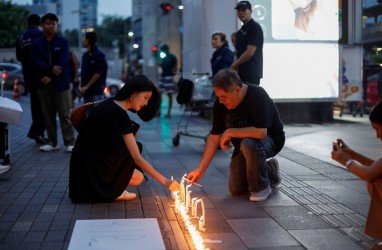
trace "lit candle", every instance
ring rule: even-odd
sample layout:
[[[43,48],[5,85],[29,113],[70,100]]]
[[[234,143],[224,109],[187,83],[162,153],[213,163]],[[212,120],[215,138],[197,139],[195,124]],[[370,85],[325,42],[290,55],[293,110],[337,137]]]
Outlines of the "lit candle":
[[[181,191],[181,198],[184,203],[185,199],[185,181],[186,173],[182,178],[180,183]]]
[[[185,181],[190,181],[185,178],[186,174],[182,177],[180,184],[180,191],[172,191],[171,195],[174,200],[175,208],[175,212],[179,214],[182,219],[184,224],[189,232],[194,243],[195,249],[205,249],[203,242],[208,242],[203,240],[201,236],[200,231],[206,231],[205,224],[205,212],[204,203],[202,198],[191,198],[192,191],[188,189],[193,185],[191,184],[186,184]],[[190,216],[188,215],[190,206],[191,208],[191,216],[198,218],[198,224],[196,227],[192,222]],[[197,216],[198,212],[198,207],[200,203],[202,210],[202,215],[200,218]],[[173,180],[173,177],[170,179]]]
[[[195,196],[193,199],[192,197],[191,204],[191,216],[194,217],[196,216],[195,213],[196,208],[195,210],[196,202],[197,198]]]
[[[186,205],[186,206],[187,211],[189,206],[190,200],[190,193],[189,188],[192,186],[190,185],[186,185],[185,194],[185,199],[184,201]]]
[[[205,225],[205,212],[204,203],[202,199],[201,200],[200,204],[201,202],[202,211],[202,215],[199,220],[199,230],[204,231],[206,230]]]

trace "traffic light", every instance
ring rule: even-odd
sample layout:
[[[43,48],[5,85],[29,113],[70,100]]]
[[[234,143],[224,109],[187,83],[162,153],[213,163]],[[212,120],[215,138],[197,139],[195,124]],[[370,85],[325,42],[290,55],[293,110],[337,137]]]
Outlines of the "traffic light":
[[[169,48],[167,44],[164,44],[160,46],[158,53],[159,53],[159,57],[160,59],[164,59],[167,55],[169,52]]]
[[[163,3],[161,4],[160,5],[160,6],[164,15],[168,14],[171,10],[172,9],[172,5],[169,3]]]
[[[158,46],[157,45],[153,45],[152,44],[151,49],[153,56],[157,57],[158,53]]]

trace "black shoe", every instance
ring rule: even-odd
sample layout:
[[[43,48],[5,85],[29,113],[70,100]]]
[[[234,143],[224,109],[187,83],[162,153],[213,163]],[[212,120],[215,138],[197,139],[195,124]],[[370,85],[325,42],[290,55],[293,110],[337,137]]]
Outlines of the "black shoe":
[[[37,144],[47,144],[48,142],[48,140],[42,136],[41,135],[29,134],[28,133],[28,137],[35,140]]]

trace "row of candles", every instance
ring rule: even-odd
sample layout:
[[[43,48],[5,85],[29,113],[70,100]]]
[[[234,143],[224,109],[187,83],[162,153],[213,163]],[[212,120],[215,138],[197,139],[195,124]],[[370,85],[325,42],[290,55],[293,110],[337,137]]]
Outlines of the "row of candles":
[[[205,212],[204,203],[202,198],[191,198],[192,191],[188,189],[193,185],[187,183],[188,181],[185,174],[180,181],[180,187],[181,187],[179,191],[172,191],[171,194],[174,201],[175,207],[175,211],[180,214],[185,225],[190,234],[196,248],[197,249],[205,249],[201,235],[199,231],[206,231],[205,224]],[[192,219],[198,219],[198,230],[192,222]],[[201,216],[198,216],[199,205],[202,211]],[[194,184],[200,187],[202,186],[194,182]],[[190,218],[189,213],[191,216]]]

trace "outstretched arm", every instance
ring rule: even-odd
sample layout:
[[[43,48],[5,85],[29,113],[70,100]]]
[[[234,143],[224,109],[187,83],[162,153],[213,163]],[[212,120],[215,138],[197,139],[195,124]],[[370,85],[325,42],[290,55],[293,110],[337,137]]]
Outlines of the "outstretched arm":
[[[349,170],[360,178],[366,181],[370,182],[375,181],[382,178],[382,158],[375,161],[351,149],[339,138],[336,142],[333,143],[333,150],[331,154],[332,159],[346,166]]]
[[[172,191],[176,191],[180,189],[180,184],[176,181],[172,181],[166,178],[161,174],[149,163],[143,158],[139,151],[134,135],[132,133],[128,133],[130,134],[123,135],[123,138],[131,156],[132,156],[134,163],[137,165],[148,174],[158,181],[160,183],[167,188]]]
[[[215,154],[220,142],[221,135],[214,135],[210,134],[207,139],[202,158],[199,164],[198,168],[193,170],[189,173],[187,178],[191,181],[191,183],[197,182],[204,174],[213,158],[214,154]]]
[[[366,156],[361,154],[362,153],[357,152],[349,147],[341,138],[338,138],[336,141],[340,146],[343,151],[348,155],[350,159],[353,159],[361,163],[366,166],[371,166],[374,162],[374,160]]]

